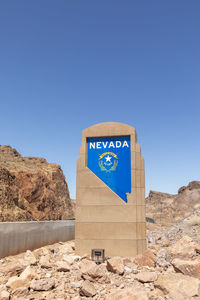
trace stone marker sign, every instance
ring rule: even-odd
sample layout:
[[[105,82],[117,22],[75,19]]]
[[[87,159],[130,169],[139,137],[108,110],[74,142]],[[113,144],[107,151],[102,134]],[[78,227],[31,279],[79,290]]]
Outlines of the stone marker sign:
[[[144,160],[141,154],[140,146],[137,143],[137,136],[134,128],[125,124],[108,122],[94,125],[84,130],[82,134],[82,145],[79,151],[79,157],[77,161],[77,180],[76,203],[76,228],[75,232],[76,252],[78,255],[91,254],[91,249],[105,249],[105,256],[133,256],[144,251],[146,247],[145,208],[145,191],[144,168]]]

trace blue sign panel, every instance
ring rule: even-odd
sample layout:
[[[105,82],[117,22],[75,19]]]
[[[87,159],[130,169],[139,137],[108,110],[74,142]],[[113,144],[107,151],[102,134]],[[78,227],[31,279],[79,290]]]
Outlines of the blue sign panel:
[[[89,138],[87,138],[87,167],[97,176],[110,188],[122,199],[127,203],[126,193],[131,193],[131,163],[130,140],[130,136],[122,136],[118,137]]]

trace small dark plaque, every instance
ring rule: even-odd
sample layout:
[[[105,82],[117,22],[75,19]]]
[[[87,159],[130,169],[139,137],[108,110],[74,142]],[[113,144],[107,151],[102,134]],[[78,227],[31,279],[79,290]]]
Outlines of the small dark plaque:
[[[103,249],[92,249],[91,252],[91,256],[92,260],[96,262],[98,264],[103,263],[105,259],[105,250]]]

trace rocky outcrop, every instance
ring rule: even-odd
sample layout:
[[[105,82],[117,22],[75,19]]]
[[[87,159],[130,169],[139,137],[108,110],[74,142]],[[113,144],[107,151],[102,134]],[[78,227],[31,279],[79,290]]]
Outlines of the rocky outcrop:
[[[27,157],[23,157],[14,149],[9,146],[0,146],[0,222],[10,221],[53,220],[74,219],[74,205],[72,200],[70,199],[68,187],[63,173],[60,166],[56,164],[49,163],[43,158]]]
[[[170,225],[174,224],[179,221],[183,218],[188,216],[196,209],[200,208],[200,181],[192,181],[186,186],[181,187],[178,191],[178,194],[173,195],[171,194],[163,193],[154,191],[150,191],[149,195],[146,199],[146,212],[147,216],[154,219],[158,224],[165,225]]]

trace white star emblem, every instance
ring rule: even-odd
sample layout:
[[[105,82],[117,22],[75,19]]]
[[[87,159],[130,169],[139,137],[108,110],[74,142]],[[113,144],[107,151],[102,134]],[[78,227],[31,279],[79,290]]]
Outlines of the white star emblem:
[[[106,161],[106,162],[110,162],[112,157],[108,155],[105,157]]]

